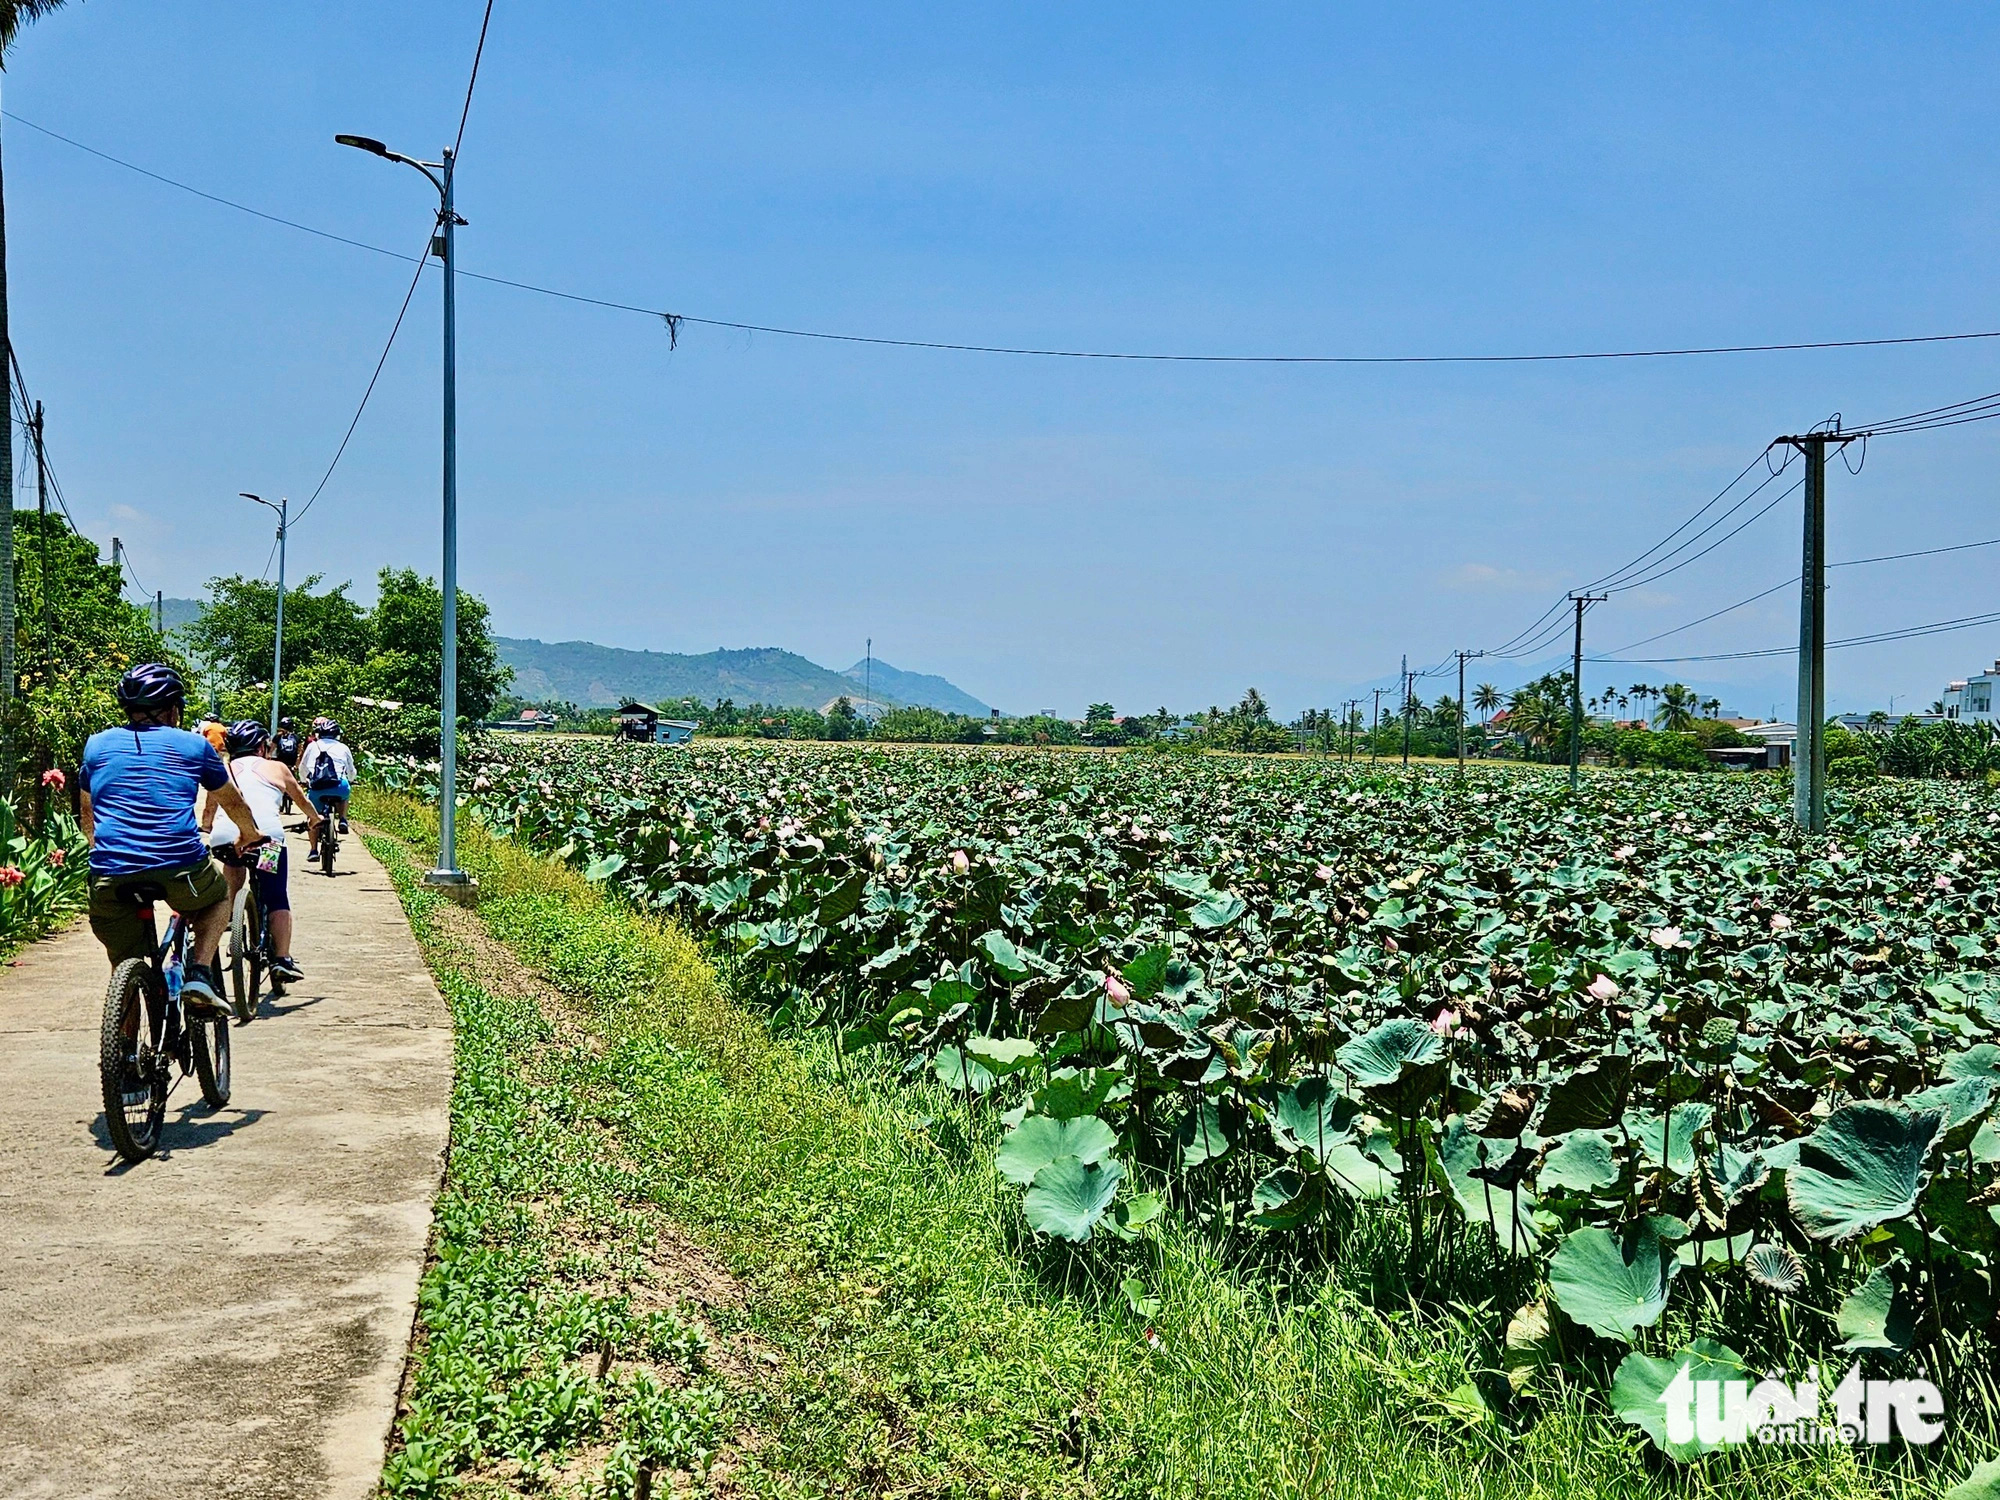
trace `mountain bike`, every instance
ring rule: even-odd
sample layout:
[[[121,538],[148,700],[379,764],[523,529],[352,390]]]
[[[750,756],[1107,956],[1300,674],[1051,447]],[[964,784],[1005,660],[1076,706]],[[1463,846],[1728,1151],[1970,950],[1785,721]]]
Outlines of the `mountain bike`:
[[[334,876],[334,864],[339,845],[334,817],[328,812],[321,824],[316,853],[324,875],[330,877]]]
[[[231,1093],[231,1050],[227,1015],[192,1015],[182,1001],[181,980],[187,964],[189,925],[178,913],[170,919],[165,940],[159,942],[154,922],[154,903],[165,899],[164,887],[145,883],[128,891],[154,938],[147,958],[126,959],[115,968],[106,995],[100,1034],[100,1075],[107,1128],[117,1152],[132,1163],[150,1157],[159,1147],[169,1092],[178,1079],[195,1073],[204,1102],[217,1109],[227,1104]],[[216,983],[221,984],[220,964],[215,966]]]
[[[255,877],[247,877],[235,899],[227,942],[230,995],[238,1021],[247,1023],[254,1018],[268,977],[272,999],[284,997],[284,983],[271,973],[272,955],[269,916],[257,898]]]

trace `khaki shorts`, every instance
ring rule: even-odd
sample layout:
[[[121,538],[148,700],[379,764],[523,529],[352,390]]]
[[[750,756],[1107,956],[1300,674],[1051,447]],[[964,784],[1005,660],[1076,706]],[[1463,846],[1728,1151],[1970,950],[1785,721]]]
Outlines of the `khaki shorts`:
[[[91,929],[106,949],[114,965],[128,958],[150,958],[152,942],[157,940],[138,904],[127,892],[134,886],[150,884],[164,890],[166,902],[175,913],[190,916],[228,899],[227,879],[217,861],[206,857],[198,863],[172,870],[89,877],[89,912]]]

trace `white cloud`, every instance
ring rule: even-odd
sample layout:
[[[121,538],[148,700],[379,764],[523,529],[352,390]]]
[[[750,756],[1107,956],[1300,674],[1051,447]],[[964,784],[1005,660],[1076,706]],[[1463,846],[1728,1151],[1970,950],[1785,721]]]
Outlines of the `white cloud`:
[[[121,503],[110,506],[109,514],[113,519],[121,521],[142,521],[148,519],[145,513],[131,506]]]
[[[1482,563],[1468,562],[1444,574],[1441,581],[1445,587],[1463,590],[1490,590],[1497,591],[1542,590],[1555,586],[1553,575],[1499,567]]]

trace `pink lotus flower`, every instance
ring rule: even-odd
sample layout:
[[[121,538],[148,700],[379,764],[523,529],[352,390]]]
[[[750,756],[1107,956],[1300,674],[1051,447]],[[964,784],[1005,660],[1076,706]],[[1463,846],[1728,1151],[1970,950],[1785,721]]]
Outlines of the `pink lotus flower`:
[[[1790,916],[1783,913],[1774,913],[1770,919],[1770,929],[1775,932],[1791,929],[1794,925],[1794,921]]]
[[[1446,1007],[1430,1022],[1430,1029],[1439,1036],[1449,1036],[1459,1027],[1460,1015],[1456,1010]]]
[[[1934,878],[1934,887],[1940,891],[1950,891],[1952,887],[1951,879],[1942,873]]]
[[[954,850],[950,857],[951,866],[955,873],[962,876],[969,872],[969,859],[964,850]]]
[[[1112,1005],[1122,1007],[1128,1004],[1132,998],[1129,988],[1117,974],[1107,973],[1104,978],[1104,990],[1107,998]]]
[[[1629,859],[1636,853],[1636,845],[1626,844],[1614,851],[1613,858],[1622,861]]]
[[[58,868],[63,867],[66,861],[66,852],[60,848],[50,850],[48,856],[48,862],[51,867]]]
[[[1322,883],[1331,881],[1334,875],[1332,868],[1325,864],[1320,864],[1315,868],[1314,878]]]
[[[11,866],[0,867],[0,886],[9,888],[20,885],[26,878],[24,872],[17,867]]]
[[[1588,993],[1599,1000],[1608,1002],[1619,997],[1622,992],[1621,987],[1607,975],[1599,974],[1588,987]]]
[[[1651,942],[1662,949],[1669,949],[1685,946],[1682,929],[1677,926],[1667,926],[1650,931],[1649,937]]]
[[[57,791],[63,791],[66,787],[66,775],[61,769],[52,768],[43,773],[40,780],[43,787],[50,788]]]

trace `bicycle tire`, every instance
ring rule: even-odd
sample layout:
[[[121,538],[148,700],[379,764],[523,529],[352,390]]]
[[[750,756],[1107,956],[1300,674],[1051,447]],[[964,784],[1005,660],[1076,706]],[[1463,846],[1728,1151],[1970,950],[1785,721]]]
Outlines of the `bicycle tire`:
[[[153,981],[150,967],[143,959],[128,959],[115,968],[108,988],[100,1031],[100,1078],[107,1131],[117,1152],[131,1163],[144,1160],[157,1152],[163,1130],[169,1082],[164,1058],[155,1056],[142,1068],[137,1043],[144,1020],[144,1002]]]
[[[246,931],[251,937],[248,947],[248,971],[251,997],[250,1008],[253,1015],[262,999],[267,961],[268,921],[256,900],[254,890],[246,907]]]
[[[228,936],[228,977],[230,997],[238,1020],[245,1023],[254,1018],[257,1000],[255,983],[250,974],[251,926],[251,910],[254,896],[247,894],[242,905],[233,911]]]
[[[195,1071],[203,1099],[210,1107],[219,1109],[229,1102],[231,1087],[231,1046],[229,1018],[221,1015],[201,1018],[189,1017],[190,1043]]]
[[[337,839],[330,826],[322,830],[320,845],[320,858],[323,874],[328,877],[334,876],[334,863],[338,845]]]

